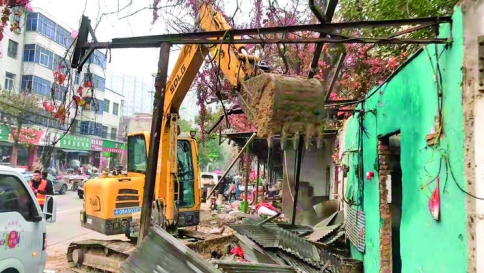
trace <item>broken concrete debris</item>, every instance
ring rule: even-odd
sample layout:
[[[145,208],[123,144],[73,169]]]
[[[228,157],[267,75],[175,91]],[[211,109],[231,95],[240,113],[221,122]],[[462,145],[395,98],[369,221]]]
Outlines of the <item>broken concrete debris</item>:
[[[179,231],[179,235],[185,239],[181,241],[173,237],[164,230],[152,228],[149,234],[149,239],[143,242],[141,248],[137,249],[129,258],[122,272],[178,272],[182,269],[186,272],[283,272],[314,273],[319,272],[352,273],[362,272],[362,262],[350,258],[349,252],[344,250],[345,230],[341,211],[334,212],[314,226],[291,225],[281,220],[278,210],[270,205],[257,206],[275,211],[277,216],[264,215],[264,213],[257,213],[258,209],[252,209],[253,214],[246,214],[238,211],[238,205],[233,203],[220,206],[217,214],[213,214],[201,221],[200,225],[195,228],[189,228]],[[172,253],[168,257],[160,258],[168,252]]]

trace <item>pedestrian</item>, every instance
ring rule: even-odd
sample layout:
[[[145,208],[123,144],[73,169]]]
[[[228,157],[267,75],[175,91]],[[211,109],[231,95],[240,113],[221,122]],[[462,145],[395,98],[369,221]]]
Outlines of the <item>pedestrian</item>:
[[[239,191],[240,182],[241,178],[240,175],[237,175],[235,178],[236,195],[236,200],[238,200],[240,196],[240,189]]]
[[[44,205],[45,203],[46,195],[54,195],[54,190],[52,184],[48,182],[47,178],[43,178],[42,179],[40,170],[35,170],[33,174],[33,178],[29,183],[30,186],[33,191],[42,210],[43,210]]]
[[[236,187],[235,182],[232,182],[230,185],[229,204],[230,203],[232,202],[232,198],[233,198],[235,202],[237,200],[236,197]]]

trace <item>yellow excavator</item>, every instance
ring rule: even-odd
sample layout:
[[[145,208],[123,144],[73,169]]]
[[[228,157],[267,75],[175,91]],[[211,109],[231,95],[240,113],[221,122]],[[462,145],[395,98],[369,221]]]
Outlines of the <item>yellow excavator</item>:
[[[141,210],[145,175],[147,168],[147,157],[149,149],[150,137],[149,132],[141,132],[128,135],[128,156],[127,173],[109,177],[107,173],[96,179],[89,180],[84,187],[84,201],[83,208],[80,214],[81,226],[108,235],[125,234],[127,238],[134,239],[138,236],[139,225],[138,220]],[[178,132],[177,143],[177,165],[178,169],[176,185],[177,190],[175,194],[179,210],[178,227],[195,226],[199,224],[200,198],[200,179],[197,159],[198,149],[194,136]],[[161,165],[156,168],[161,172]]]
[[[243,46],[239,45],[218,44],[214,42],[213,48],[202,45],[184,45],[166,86],[163,113],[154,112],[153,115],[164,115],[161,132],[160,146],[151,224],[165,228],[198,225],[200,217],[200,186],[197,158],[197,147],[194,139],[190,136],[180,133],[177,125],[179,109],[199,70],[208,55],[219,64],[220,68],[228,80],[239,93],[239,103],[247,116],[258,127],[258,135],[267,137],[276,134],[284,136],[302,133],[308,136],[319,136],[321,124],[316,112],[321,110],[326,94],[319,80],[273,74],[268,72],[268,67],[260,63],[257,57],[247,55]],[[111,177],[102,177],[90,180],[84,185],[84,204],[80,218],[83,226],[107,235],[124,234],[133,241],[139,232],[139,222],[148,158],[149,133],[144,132],[128,136],[128,174]],[[110,272],[118,272],[121,265],[136,247],[132,242],[124,241],[86,240],[70,244],[67,257],[71,265],[86,266]],[[200,6],[197,24],[204,31],[228,30],[230,27],[222,15],[209,4],[204,3]]]

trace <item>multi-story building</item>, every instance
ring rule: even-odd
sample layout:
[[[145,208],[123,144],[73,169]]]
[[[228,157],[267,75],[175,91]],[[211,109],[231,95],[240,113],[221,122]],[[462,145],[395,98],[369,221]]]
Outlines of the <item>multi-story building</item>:
[[[54,139],[62,137],[57,143],[51,155],[50,164],[60,169],[73,160],[78,160],[83,164],[91,164],[97,167],[113,166],[120,163],[125,152],[124,145],[124,140],[120,135],[119,126],[122,112],[121,108],[124,103],[123,96],[116,91],[106,88],[105,78],[106,56],[100,51],[95,51],[84,66],[82,73],[78,73],[70,68],[68,63],[61,63],[73,43],[70,28],[57,22],[45,12],[24,12],[22,16],[13,11],[11,22],[19,21],[21,28],[13,32],[5,28],[2,44],[2,57],[0,61],[0,79],[4,84],[2,88],[14,91],[29,91],[46,99],[51,96],[52,87],[60,92],[55,92],[55,100],[62,101],[66,86],[56,86],[53,73],[59,70],[66,74],[71,75],[72,83],[74,90],[88,82],[92,85],[92,89],[86,87],[82,97],[86,103],[79,109],[70,109],[69,119],[66,124],[72,123],[71,130],[66,134],[67,126],[60,126],[54,119],[30,125],[41,129],[38,138],[33,144],[38,147],[36,154],[41,155]],[[17,166],[25,166],[32,165],[32,153],[21,146],[18,151],[18,161],[10,163]],[[0,161],[8,155],[11,150],[7,134],[6,141],[0,142]],[[0,131],[0,141],[5,139],[1,135],[6,133]],[[48,115],[46,112],[41,114]]]
[[[141,77],[136,77],[110,71],[106,71],[106,86],[111,89],[114,90],[123,95],[125,99],[124,109],[123,110],[126,116],[132,116],[136,113],[151,113],[153,108],[154,77],[150,83],[148,80]]]

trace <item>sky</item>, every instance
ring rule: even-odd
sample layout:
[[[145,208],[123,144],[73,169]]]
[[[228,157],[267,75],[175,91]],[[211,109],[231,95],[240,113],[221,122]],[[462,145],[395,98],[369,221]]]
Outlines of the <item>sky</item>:
[[[77,30],[80,23],[80,19],[83,14],[91,19],[91,24],[94,28],[99,18],[99,12],[104,13],[114,12],[118,10],[118,2],[120,7],[124,7],[127,3],[132,2],[131,7],[119,13],[116,13],[102,18],[96,30],[96,37],[99,42],[104,42],[111,41],[112,38],[116,38],[151,35],[155,35],[167,33],[166,28],[162,20],[159,21],[152,25],[152,10],[144,10],[137,13],[126,18],[120,18],[152,4],[154,0],[37,0],[32,0],[32,6],[34,10],[46,14],[55,19],[57,23],[62,25],[71,31]],[[138,77],[142,77],[147,83],[152,83],[152,74],[156,73],[158,60],[159,48],[149,49],[113,49],[108,57],[108,69],[116,73],[123,73]],[[186,97],[180,111],[181,117],[188,120],[193,120],[193,116],[198,115],[199,108],[196,103],[196,96],[195,92],[189,92]],[[170,56],[169,69],[169,76],[178,57],[179,47],[173,46]],[[227,11],[231,11],[230,4],[227,4]]]

